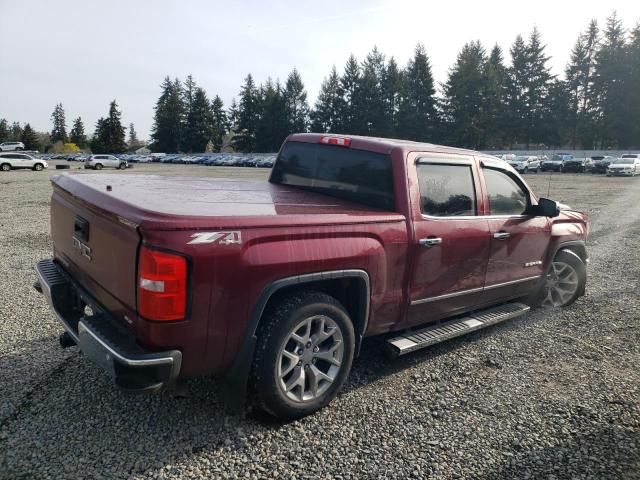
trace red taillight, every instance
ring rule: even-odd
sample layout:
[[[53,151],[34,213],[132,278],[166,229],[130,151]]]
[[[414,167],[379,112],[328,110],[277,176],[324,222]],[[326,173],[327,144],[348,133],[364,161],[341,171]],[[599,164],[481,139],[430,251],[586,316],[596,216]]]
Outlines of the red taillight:
[[[351,139],[346,137],[328,136],[322,136],[319,143],[348,147],[350,147]]]
[[[187,263],[185,257],[149,249],[143,246],[140,251],[138,270],[138,314],[149,320],[156,320],[167,321],[184,319],[186,312],[187,284]]]

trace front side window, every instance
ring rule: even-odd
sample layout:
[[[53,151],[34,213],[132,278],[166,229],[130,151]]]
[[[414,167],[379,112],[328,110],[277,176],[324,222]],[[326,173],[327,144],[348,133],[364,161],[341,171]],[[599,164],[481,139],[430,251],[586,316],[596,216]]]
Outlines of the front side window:
[[[511,177],[507,174],[501,171],[492,169],[483,169],[490,211],[490,215],[521,215],[525,213],[528,205],[528,196],[524,189]]]
[[[417,163],[417,169],[420,193],[421,210],[423,214],[438,217],[461,216],[476,216],[476,198],[471,167],[467,165],[457,165],[429,163]]]

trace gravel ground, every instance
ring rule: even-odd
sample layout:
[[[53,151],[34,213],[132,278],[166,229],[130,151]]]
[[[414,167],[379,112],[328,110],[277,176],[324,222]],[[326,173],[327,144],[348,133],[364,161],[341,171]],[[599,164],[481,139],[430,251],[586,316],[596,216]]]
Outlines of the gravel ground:
[[[130,396],[120,392],[74,348],[62,351],[56,342],[60,330],[42,296],[32,290],[34,262],[51,254],[48,232],[49,172],[17,171],[0,175],[0,456],[0,478],[375,478],[466,478],[625,479],[640,478],[640,300],[638,293],[640,278],[640,179],[612,178],[588,175],[532,175],[527,178],[537,191],[588,212],[593,222],[588,246],[591,258],[587,295],[565,310],[537,310],[522,318],[397,359],[388,359],[381,353],[382,340],[368,339],[343,392],[328,408],[310,417],[283,426],[262,418],[228,416],[223,412],[215,379],[194,380],[154,396]],[[138,165],[133,172],[146,172],[266,178],[264,170],[150,165]]]

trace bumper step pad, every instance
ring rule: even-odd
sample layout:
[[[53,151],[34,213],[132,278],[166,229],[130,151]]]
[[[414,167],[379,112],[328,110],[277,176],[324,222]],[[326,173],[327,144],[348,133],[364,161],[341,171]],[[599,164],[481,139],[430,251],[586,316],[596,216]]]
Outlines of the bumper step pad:
[[[521,303],[514,302],[475,312],[469,315],[422,329],[406,332],[399,336],[390,339],[386,342],[392,353],[402,355],[481,329],[523,315],[529,311],[530,307]]]

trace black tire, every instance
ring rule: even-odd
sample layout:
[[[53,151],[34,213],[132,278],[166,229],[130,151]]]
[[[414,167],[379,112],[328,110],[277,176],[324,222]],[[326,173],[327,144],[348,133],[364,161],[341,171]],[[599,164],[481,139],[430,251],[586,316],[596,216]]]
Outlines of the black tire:
[[[563,249],[556,253],[552,263],[550,265],[543,281],[538,290],[524,301],[532,307],[544,306],[547,301],[549,290],[547,279],[551,273],[553,262],[555,262],[567,264],[573,268],[577,274],[578,280],[575,292],[568,298],[558,305],[551,305],[556,307],[563,308],[567,307],[574,303],[579,297],[583,295],[585,290],[587,277],[585,264],[579,256],[574,252],[569,250]]]
[[[0,165],[0,170],[3,171],[10,171],[11,169],[11,165],[7,163],[4,163]]]
[[[40,163],[36,163],[33,168],[34,171],[39,171],[43,170],[44,166]]]
[[[18,151],[22,151],[24,149],[22,147],[18,147],[14,150]]]
[[[529,171],[528,167],[525,167],[523,171],[523,174],[527,174]]]
[[[537,167],[535,171],[536,174],[539,174],[540,172],[540,167]]]
[[[97,170],[101,170],[103,168],[102,164],[98,164],[100,163],[96,164],[95,163],[94,169]]]
[[[118,167],[118,169],[122,170],[126,168],[126,164],[124,163],[120,163]]]
[[[257,407],[280,420],[293,420],[313,413],[324,407],[334,399],[350,372],[355,346],[355,335],[352,322],[344,307],[334,298],[323,293],[312,291],[306,291],[293,294],[283,299],[267,311],[261,323],[252,369],[253,396]],[[344,347],[340,365],[333,381],[323,393],[314,398],[302,401],[295,401],[288,397],[281,384],[285,380],[279,378],[277,371],[279,367],[280,353],[288,344],[291,332],[305,320],[319,315],[330,318],[339,329]],[[305,376],[302,382],[306,385],[307,380]]]

